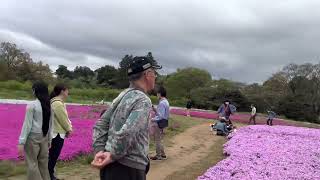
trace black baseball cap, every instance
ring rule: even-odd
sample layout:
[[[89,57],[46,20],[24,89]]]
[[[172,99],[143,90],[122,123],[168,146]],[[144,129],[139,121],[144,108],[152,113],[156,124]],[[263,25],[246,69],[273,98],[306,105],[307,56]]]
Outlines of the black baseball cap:
[[[155,64],[153,64],[149,58],[144,56],[137,56],[133,58],[133,59],[130,63],[128,67],[127,74],[130,75],[145,71],[146,70],[150,68],[157,69],[161,69],[162,67],[162,66]]]

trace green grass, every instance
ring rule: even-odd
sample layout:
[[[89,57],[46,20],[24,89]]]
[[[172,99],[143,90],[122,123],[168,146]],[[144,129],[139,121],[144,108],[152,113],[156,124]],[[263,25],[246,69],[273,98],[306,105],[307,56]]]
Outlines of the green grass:
[[[111,101],[119,94],[121,90],[100,87],[92,89],[88,88],[72,88],[72,87],[69,89],[70,97],[67,101],[68,102],[83,103],[87,103],[91,104],[93,102],[100,101],[103,99],[106,101]],[[0,84],[0,98],[5,99],[21,99],[28,100],[33,99],[32,90],[32,86],[31,82],[24,82],[24,83],[16,81],[1,81]],[[54,88],[51,84],[49,87],[49,91],[50,91]]]
[[[199,161],[190,165],[186,166],[183,170],[175,172],[172,174],[166,177],[166,180],[176,180],[180,179],[187,180],[193,180],[204,173],[206,170],[215,165],[220,161],[224,159],[225,157],[223,154],[223,145],[226,141],[226,138],[222,137],[216,137],[218,138],[216,142],[213,146],[210,147],[210,153]]]
[[[25,174],[26,172],[26,167],[24,162],[20,162],[4,161],[0,161],[0,179],[1,179],[12,176],[21,174]]]

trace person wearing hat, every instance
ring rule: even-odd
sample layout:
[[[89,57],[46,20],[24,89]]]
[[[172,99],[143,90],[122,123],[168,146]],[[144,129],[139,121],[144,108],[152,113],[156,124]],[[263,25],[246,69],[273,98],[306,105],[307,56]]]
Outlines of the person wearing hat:
[[[154,89],[157,74],[156,69],[161,69],[162,67],[158,65],[152,64],[150,60],[146,57],[134,57],[130,63],[127,72],[130,83],[130,87],[120,93],[118,97],[114,99],[110,107],[96,123],[93,129],[93,147],[95,155],[94,159],[91,163],[93,167],[100,169],[100,180],[146,180],[146,174],[149,168],[149,160],[148,156],[149,146],[149,134],[148,129],[149,117],[152,106],[151,100],[147,95],[148,92]]]
[[[229,100],[225,100],[224,102],[219,108],[217,112],[219,115],[220,120],[222,118],[223,118],[229,123],[227,124],[232,124],[231,120],[230,119],[231,114],[235,113],[236,111],[236,107],[234,105],[230,104],[230,101]]]

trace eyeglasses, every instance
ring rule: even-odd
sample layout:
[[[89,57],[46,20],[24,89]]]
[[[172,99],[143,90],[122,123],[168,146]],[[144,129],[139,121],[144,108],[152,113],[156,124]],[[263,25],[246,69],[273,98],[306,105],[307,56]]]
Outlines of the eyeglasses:
[[[148,72],[153,72],[154,77],[157,78],[158,76],[156,71],[152,70],[145,72],[146,76]]]

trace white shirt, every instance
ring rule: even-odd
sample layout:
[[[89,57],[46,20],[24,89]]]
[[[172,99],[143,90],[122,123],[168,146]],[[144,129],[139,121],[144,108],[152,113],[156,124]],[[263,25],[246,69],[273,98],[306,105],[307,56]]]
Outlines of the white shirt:
[[[251,115],[255,115],[256,113],[256,108],[254,106],[252,109]]]

